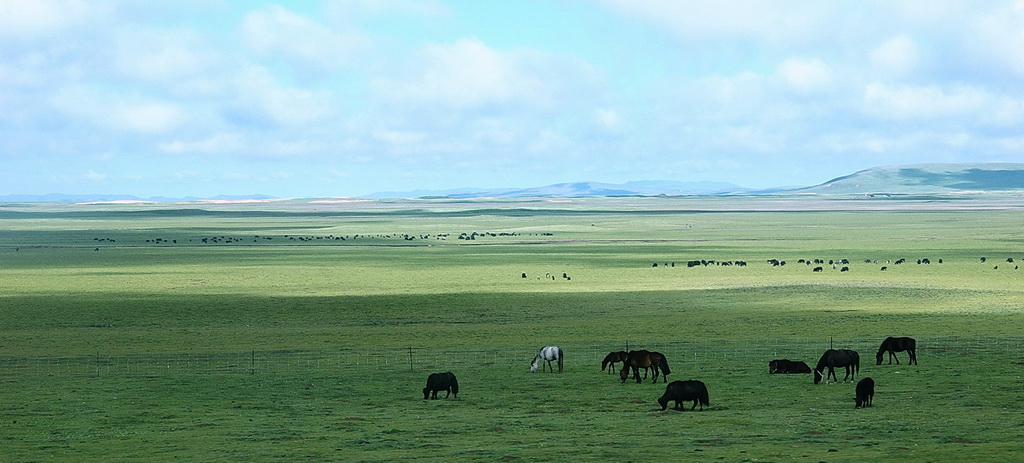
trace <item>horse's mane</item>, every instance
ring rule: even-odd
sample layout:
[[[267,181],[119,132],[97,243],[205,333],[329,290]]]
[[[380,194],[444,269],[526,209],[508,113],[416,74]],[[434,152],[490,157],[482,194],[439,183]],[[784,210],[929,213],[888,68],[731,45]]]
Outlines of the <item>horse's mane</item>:
[[[659,364],[660,370],[661,368],[663,375],[667,375],[671,373],[668,363],[667,358],[662,353],[661,358]]]
[[[823,369],[827,366],[827,362],[830,356],[834,351],[830,349],[825,352],[820,358],[816,365],[815,370],[821,373]]]

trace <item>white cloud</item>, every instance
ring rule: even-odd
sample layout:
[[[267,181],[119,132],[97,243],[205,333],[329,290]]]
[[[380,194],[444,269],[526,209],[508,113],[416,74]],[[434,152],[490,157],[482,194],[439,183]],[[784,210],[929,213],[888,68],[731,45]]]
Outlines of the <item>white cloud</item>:
[[[175,129],[185,122],[186,115],[182,108],[175,104],[133,95],[124,96],[116,92],[99,90],[84,86],[70,86],[59,90],[52,96],[50,103],[60,112],[72,118],[76,123],[89,125],[118,132],[131,132],[143,134],[163,133]]]
[[[140,133],[164,133],[177,127],[185,120],[185,115],[181,108],[173,104],[158,102],[121,102],[109,110],[109,121],[115,128],[119,127]]]
[[[478,108],[493,105],[520,105],[538,107],[550,107],[571,93],[563,84],[569,80],[585,87],[593,87],[591,71],[580,62],[535,51],[522,50],[510,51],[495,50],[477,39],[461,39],[451,44],[429,44],[425,46],[404,78],[378,80],[377,86],[384,98],[401,103],[417,103],[465,108]]]
[[[117,154],[101,164],[111,171],[104,181],[122,185],[137,171],[147,180],[171,175],[157,159],[197,159],[194,184],[227,184],[223,171],[248,174],[248,183],[269,177],[268,164],[298,172],[287,185],[307,191],[334,166],[343,170],[345,189],[403,189],[379,186],[396,167],[421,184],[489,178],[509,183],[574,180],[585,173],[618,182],[660,173],[690,179],[699,174],[743,184],[744,178],[721,178],[755,166],[751,178],[772,176],[765,165],[811,170],[815,152],[834,156],[827,164],[884,164],[898,152],[905,163],[934,156],[1021,159],[1019,127],[1024,126],[1024,92],[1018,84],[1024,67],[1024,3],[958,1],[839,3],[812,1],[737,0],[725,6],[700,0],[615,0],[546,2],[543,7],[426,0],[326,0],[319,2],[204,2],[199,0],[143,2],[68,0],[0,1],[0,157],[30,165],[30,158],[96,160],[96,153]],[[83,184],[84,164],[61,178]],[[0,177],[0,186],[15,188],[13,180]]]
[[[748,71],[732,76],[708,76],[699,79],[690,84],[687,94],[679,104],[685,105],[681,108],[670,107],[668,111],[679,114],[674,117],[685,117],[690,120],[707,121],[714,121],[750,118],[760,113],[759,108],[765,107],[767,96],[766,84],[763,76]]]
[[[829,31],[830,26],[834,24],[836,8],[830,7],[826,2],[808,1],[793,1],[781,2],[758,0],[734,0],[726,4],[696,0],[652,0],[644,1],[620,0],[601,0],[604,4],[614,9],[664,27],[672,33],[687,41],[696,39],[711,44],[734,40],[759,42],[773,46],[808,44]]]
[[[0,2],[0,37],[30,39],[54,34],[68,27],[88,24],[90,19],[93,6],[84,1],[66,0],[18,0]]]
[[[965,35],[965,40],[972,47],[972,51],[1004,69],[1009,69],[1019,76],[1024,74],[1024,14],[1024,2],[1017,2],[988,11],[978,15]]]
[[[244,125],[248,121],[258,120],[287,125],[307,124],[323,119],[331,114],[332,95],[327,91],[295,86],[290,87],[282,86],[276,78],[265,67],[253,65],[241,70],[235,78],[233,83],[236,94],[231,110],[242,116],[235,121]]]
[[[828,90],[833,82],[833,72],[826,64],[817,59],[806,59],[788,58],[778,66],[778,72],[782,76],[788,87],[799,93],[815,93]]]
[[[280,6],[272,5],[260,10],[251,12],[243,19],[242,32],[247,45],[258,53],[270,55],[278,54],[290,59],[331,69],[345,63],[353,57],[369,48],[371,41],[368,37],[354,30],[335,30],[309,18],[292,12]]]
[[[488,47],[480,41],[464,39],[451,45],[429,45],[423,50],[421,68],[416,76],[408,80],[387,82],[383,84],[387,90],[387,96],[397,100],[425,101],[431,103],[445,103],[460,107],[468,107],[491,103],[505,103],[518,93],[525,93],[525,76],[520,76],[514,60]]]
[[[388,130],[379,130],[373,133],[373,138],[390,146],[413,146],[421,144],[426,140],[427,136],[426,132],[412,131]]]
[[[367,16],[396,15],[403,14],[416,15],[426,17],[438,17],[447,14],[449,9],[446,5],[435,0],[326,0],[324,4],[324,10],[334,19],[338,21],[354,18],[360,19]]]
[[[870,52],[869,59],[876,72],[889,75],[900,76],[905,76],[916,69],[920,60],[920,53],[914,40],[905,35],[899,35],[888,40]]]
[[[236,133],[227,133],[223,134],[217,134],[209,138],[192,142],[177,140],[158,144],[159,149],[165,152],[178,154],[183,153],[227,154],[232,154],[240,152],[245,147],[244,137]]]
[[[206,79],[211,70],[218,67],[223,58],[209,46],[208,39],[196,36],[186,31],[163,31],[149,32],[129,28],[120,31],[115,38],[114,65],[120,77],[175,86],[182,86],[182,80]]]
[[[986,108],[982,117],[985,122],[991,125],[999,127],[1004,127],[1019,128],[1021,124],[1024,124],[1024,100],[1018,98],[1002,97],[993,102]]]
[[[609,109],[598,109],[595,113],[596,121],[603,127],[609,129],[615,129],[619,127],[621,123],[621,117],[617,111]]]
[[[869,114],[885,119],[931,119],[957,117],[967,117],[980,115],[990,102],[990,97],[985,92],[972,88],[959,88],[945,89],[934,86],[923,87],[907,86],[893,86],[875,83],[867,86],[864,92],[865,111]]]

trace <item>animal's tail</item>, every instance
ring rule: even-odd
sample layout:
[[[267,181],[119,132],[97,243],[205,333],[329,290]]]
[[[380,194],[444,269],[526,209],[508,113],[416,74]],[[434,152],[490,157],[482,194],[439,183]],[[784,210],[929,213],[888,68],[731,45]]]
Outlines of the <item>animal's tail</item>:
[[[663,375],[667,375],[671,373],[667,360],[667,358],[663,357],[660,363],[660,368]]]

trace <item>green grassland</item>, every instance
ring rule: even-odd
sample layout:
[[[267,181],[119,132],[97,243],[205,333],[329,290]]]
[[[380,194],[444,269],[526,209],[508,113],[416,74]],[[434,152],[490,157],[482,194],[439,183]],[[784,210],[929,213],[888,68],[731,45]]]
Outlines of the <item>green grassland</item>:
[[[0,461],[268,461],[520,460],[627,461],[654,459],[705,461],[1013,461],[1023,433],[1024,269],[1014,269],[1024,253],[1021,198],[964,197],[899,200],[854,198],[752,197],[748,198],[591,198],[546,200],[294,201],[229,204],[3,204],[0,212]],[[712,408],[703,412],[659,411],[656,402],[665,385],[623,383],[599,369],[603,354],[626,346],[658,348],[672,360],[671,380],[700,379],[709,385]],[[878,382],[874,408],[854,411],[851,384],[813,386],[809,375],[767,375],[767,362],[778,355],[813,363],[830,342],[861,351],[861,374]],[[874,365],[874,349],[889,334],[917,337],[921,366]],[[450,370],[457,374],[463,387],[458,400],[423,401],[420,391],[428,373]],[[528,373],[529,360],[545,344],[562,344],[568,357],[565,373]],[[237,368],[161,367],[162,358],[242,355]],[[306,359],[266,369],[260,362],[285,352]],[[800,259],[850,260],[816,273]],[[717,264],[688,267],[687,261],[704,259]]]

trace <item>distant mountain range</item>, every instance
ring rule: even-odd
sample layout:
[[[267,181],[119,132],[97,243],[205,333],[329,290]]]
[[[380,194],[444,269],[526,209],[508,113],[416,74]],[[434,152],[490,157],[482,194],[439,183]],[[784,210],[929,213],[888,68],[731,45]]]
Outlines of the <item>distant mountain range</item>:
[[[505,189],[472,189],[434,190],[419,190],[403,192],[378,192],[366,197],[371,198],[479,198],[483,197],[500,198],[535,197],[574,197],[597,196],[647,196],[666,195],[670,196],[691,195],[760,194],[787,190],[783,188],[765,190],[757,190],[747,189],[730,183],[718,182],[684,182],[655,180],[653,181],[635,181],[622,184],[615,184],[595,182],[582,182],[562,183],[538,187]]]
[[[443,190],[424,190],[379,192],[362,197],[370,199],[409,198],[448,198],[455,199],[478,198],[637,196],[759,195],[770,194],[871,195],[900,195],[999,192],[1024,192],[1024,163],[958,163],[954,164],[922,164],[876,167],[833,179],[818,185],[805,187],[782,187],[766,189],[750,189],[723,182],[681,182],[664,180],[627,182],[623,184],[588,182],[562,183],[538,187],[505,189],[481,189],[467,188]],[[171,198],[163,197],[142,198],[129,195],[89,195],[50,194],[46,195],[0,195],[0,202],[118,202],[245,201],[277,199],[268,195],[249,195]]]
[[[862,194],[898,195],[991,192],[1024,192],[1024,163],[951,163],[947,164],[922,164],[876,167],[833,179],[819,185],[804,187],[781,187],[755,190],[720,182],[639,181],[617,184],[590,182],[563,183],[539,187],[516,189],[464,189],[429,191],[425,190],[375,193],[368,198],[483,198],[621,196],[645,196],[803,194],[839,195]]]

